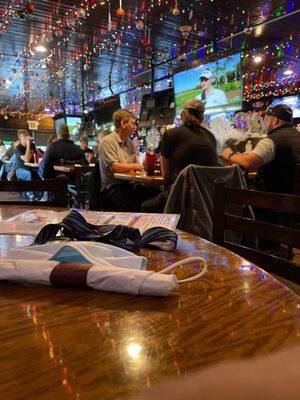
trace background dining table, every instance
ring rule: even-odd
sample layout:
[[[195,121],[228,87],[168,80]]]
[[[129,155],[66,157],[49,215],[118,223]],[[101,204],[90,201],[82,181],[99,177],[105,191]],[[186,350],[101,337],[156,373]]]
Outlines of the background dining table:
[[[205,366],[227,360],[260,356],[300,342],[300,298],[266,272],[236,255],[203,239],[184,232],[179,232],[178,248],[174,253],[143,248],[134,252],[148,258],[147,269],[158,271],[177,261],[193,255],[202,255],[208,262],[208,273],[197,281],[181,285],[172,295],[166,298],[145,297],[89,290],[81,290],[36,286],[25,286],[1,281],[0,288],[0,365],[1,371],[0,398],[9,400],[26,399],[107,399],[120,398],[148,389],[156,383],[171,377],[179,378]],[[6,258],[9,248],[31,245],[33,237],[18,235],[0,235],[1,256]],[[24,206],[2,206],[0,210],[0,222],[30,208]],[[197,273],[202,266],[192,265],[178,268],[176,275],[181,278]]]
[[[142,171],[136,171],[132,172],[114,173],[114,178],[121,180],[134,182],[147,184],[157,186],[161,186],[165,183],[164,179],[162,175],[148,175],[146,172]]]

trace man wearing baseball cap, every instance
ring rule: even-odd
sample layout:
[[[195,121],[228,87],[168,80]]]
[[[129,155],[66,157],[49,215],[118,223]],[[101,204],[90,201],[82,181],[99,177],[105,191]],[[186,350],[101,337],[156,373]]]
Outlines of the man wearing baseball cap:
[[[295,167],[296,163],[300,163],[300,134],[293,126],[293,113],[291,107],[282,104],[272,107],[268,107],[265,114],[265,123],[268,130],[268,137],[261,140],[254,149],[253,151],[247,154],[240,154],[234,153],[229,147],[222,152],[221,156],[232,163],[235,163],[248,170],[259,170],[255,183],[256,189],[281,193],[291,193]]]
[[[208,67],[201,72],[199,79],[200,79],[200,84],[202,91],[198,96],[197,94],[196,99],[200,100],[206,104],[206,108],[214,107],[224,105],[228,102],[225,94],[222,90],[214,88],[212,85],[213,76],[212,72]]]

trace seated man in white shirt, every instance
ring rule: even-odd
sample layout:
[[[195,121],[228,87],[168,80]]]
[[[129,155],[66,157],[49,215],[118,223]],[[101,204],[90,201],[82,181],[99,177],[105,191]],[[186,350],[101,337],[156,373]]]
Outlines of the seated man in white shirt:
[[[157,192],[143,185],[119,180],[114,177],[114,173],[118,173],[143,170],[143,165],[139,163],[137,150],[134,144],[130,139],[136,128],[136,118],[130,111],[120,109],[113,114],[113,120],[115,127],[115,131],[104,137],[99,147],[99,160],[101,180],[101,191],[103,194],[104,200],[111,210],[122,211],[140,211],[142,202],[154,196]]]

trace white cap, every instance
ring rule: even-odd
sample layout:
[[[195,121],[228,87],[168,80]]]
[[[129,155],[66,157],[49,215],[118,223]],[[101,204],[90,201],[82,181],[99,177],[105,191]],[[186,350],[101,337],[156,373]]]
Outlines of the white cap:
[[[207,69],[204,69],[201,73],[199,78],[204,77],[208,79],[212,78],[213,76],[213,75],[210,69],[206,68]]]

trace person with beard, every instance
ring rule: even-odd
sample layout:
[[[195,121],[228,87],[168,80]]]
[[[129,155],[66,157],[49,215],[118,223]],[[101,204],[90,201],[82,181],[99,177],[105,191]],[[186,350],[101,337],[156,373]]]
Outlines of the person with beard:
[[[254,185],[256,189],[266,191],[290,194],[292,190],[292,186],[296,164],[300,162],[300,134],[293,126],[293,111],[289,106],[283,105],[278,105],[274,107],[270,106],[266,111],[265,116],[265,123],[268,130],[268,137],[261,140],[253,150],[253,151],[247,154],[238,154],[233,152],[231,148],[226,148],[220,155],[233,164],[237,164],[241,167],[248,170],[258,170],[258,174],[255,180]]]
[[[261,140],[252,151],[247,154],[238,154],[233,152],[231,148],[227,148],[222,152],[221,156],[232,163],[235,163],[248,170],[259,170],[253,185],[255,189],[270,192],[289,194],[292,193],[296,164],[300,162],[300,134],[293,126],[293,113],[291,108],[285,105],[278,105],[276,106],[267,108],[265,115],[265,123],[268,130],[268,137]],[[290,222],[289,218],[283,213],[267,210],[259,208],[254,209],[256,219],[270,223],[289,226]],[[270,250],[278,247],[279,243],[263,239],[259,239],[258,245],[260,250]]]

